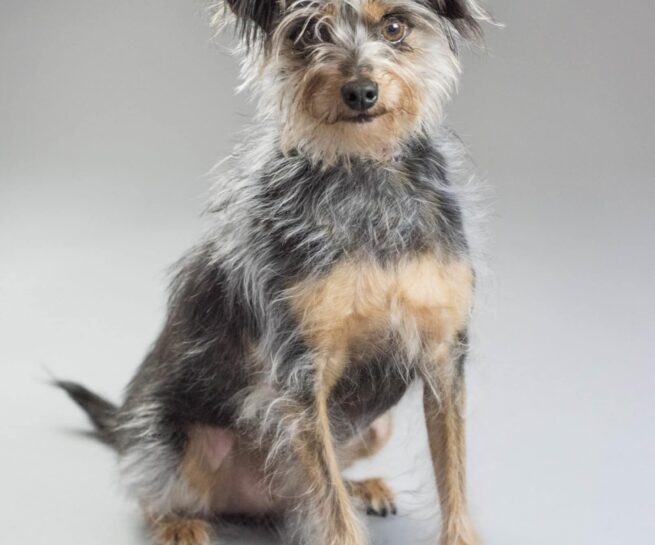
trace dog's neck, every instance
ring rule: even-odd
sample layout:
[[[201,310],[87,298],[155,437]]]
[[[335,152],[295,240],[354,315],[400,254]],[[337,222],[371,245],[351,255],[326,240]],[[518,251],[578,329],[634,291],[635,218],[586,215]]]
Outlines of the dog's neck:
[[[342,169],[349,173],[355,164],[368,164],[383,168],[387,167],[396,168],[408,160],[416,161],[420,159],[422,150],[430,146],[429,137],[421,134],[416,134],[390,148],[383,150],[373,150],[369,153],[363,154],[341,154],[328,161],[321,158],[320,154],[315,154],[305,148],[295,147],[289,150],[281,146],[280,151],[284,156],[306,161],[313,168],[319,171],[335,169]]]

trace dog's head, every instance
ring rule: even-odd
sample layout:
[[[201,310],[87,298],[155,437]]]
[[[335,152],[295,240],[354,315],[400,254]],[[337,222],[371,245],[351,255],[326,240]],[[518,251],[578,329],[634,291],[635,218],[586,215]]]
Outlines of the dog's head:
[[[247,52],[244,73],[246,84],[256,87],[260,94],[262,114],[276,119],[281,125],[283,147],[287,150],[298,149],[318,160],[332,162],[343,156],[366,156],[383,159],[394,155],[404,140],[439,120],[445,102],[455,88],[460,70],[456,52],[459,41],[477,39],[480,35],[480,22],[488,19],[486,12],[473,0],[225,0],[225,4],[236,18],[236,23]]]

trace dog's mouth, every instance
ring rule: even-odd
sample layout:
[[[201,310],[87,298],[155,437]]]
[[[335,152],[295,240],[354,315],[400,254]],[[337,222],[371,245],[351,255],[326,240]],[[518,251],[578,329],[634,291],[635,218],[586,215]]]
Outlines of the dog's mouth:
[[[364,124],[369,123],[387,113],[386,111],[383,111],[375,113],[362,113],[355,116],[341,117],[339,121],[356,124]]]

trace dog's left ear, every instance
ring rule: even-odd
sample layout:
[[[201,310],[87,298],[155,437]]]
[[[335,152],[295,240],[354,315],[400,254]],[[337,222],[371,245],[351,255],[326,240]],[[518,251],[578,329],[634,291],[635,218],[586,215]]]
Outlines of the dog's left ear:
[[[237,28],[242,38],[250,46],[257,38],[269,36],[273,31],[282,11],[279,0],[224,0],[237,19]]]
[[[492,22],[492,18],[486,10],[477,0],[429,0],[430,5],[435,9],[440,16],[449,21],[461,36],[467,39],[478,40],[482,38],[482,30],[480,26],[482,22]]]

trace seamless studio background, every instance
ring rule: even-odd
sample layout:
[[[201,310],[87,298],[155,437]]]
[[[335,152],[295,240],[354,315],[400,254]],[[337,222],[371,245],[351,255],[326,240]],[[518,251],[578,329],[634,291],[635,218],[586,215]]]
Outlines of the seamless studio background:
[[[448,119],[467,143],[493,194],[489,225],[488,266],[492,273],[479,301],[474,330],[474,353],[469,368],[469,475],[472,509],[486,545],[615,545],[650,542],[655,534],[655,438],[653,432],[655,361],[652,306],[655,300],[655,184],[653,168],[655,5],[636,1],[520,2],[494,0],[491,7],[505,29],[488,29],[488,54],[465,54],[465,77]],[[116,400],[159,328],[165,305],[166,268],[202,233],[200,215],[212,178],[204,174],[230,150],[254,106],[234,93],[238,65],[226,52],[227,37],[213,44],[198,1],[3,0],[0,6],[0,483],[2,542],[32,545],[146,543],[138,509],[117,486],[112,452],[82,435],[89,425],[71,402],[45,384],[50,372],[80,381]],[[414,394],[398,408],[393,444],[378,458],[357,468],[358,474],[388,476],[400,496],[401,516],[394,520],[371,520],[375,544],[434,543],[436,521],[433,483],[426,470],[425,438]],[[257,535],[229,543],[268,543]]]

